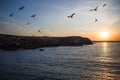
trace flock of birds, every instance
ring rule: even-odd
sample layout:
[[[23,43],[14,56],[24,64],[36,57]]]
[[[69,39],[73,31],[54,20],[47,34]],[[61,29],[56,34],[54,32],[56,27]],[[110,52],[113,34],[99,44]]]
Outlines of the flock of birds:
[[[22,10],[26,7],[23,6],[22,5],[19,9],[20,12]],[[36,17],[35,13],[34,15],[31,15],[31,18],[35,18]],[[8,16],[11,17],[15,14],[12,13]],[[31,24],[29,23],[29,22],[25,24],[27,25]]]
[[[95,8],[90,10],[91,11],[97,11],[98,9],[98,4]],[[69,16],[66,17],[68,18],[73,18],[73,16],[77,13],[73,13]],[[107,6],[107,4],[103,4],[103,7]],[[95,18],[95,22],[97,22],[99,20]]]
[[[24,10],[25,7],[23,6],[22,5],[19,9],[19,11]],[[30,17],[35,19],[36,15],[34,14],[30,16]],[[8,16],[11,17],[15,14],[13,13],[12,13]],[[31,23],[29,22],[24,25],[29,25]],[[40,32],[42,31],[38,30],[39,33],[42,33]]]
[[[77,13],[73,13],[70,15],[66,17],[68,18],[73,18],[73,16]],[[95,8],[90,10],[91,11],[97,11],[98,9],[98,4]],[[25,7],[23,6],[22,5],[19,9],[19,11],[24,10]],[[30,17],[35,19],[36,15],[34,14],[30,16]],[[8,16],[11,17],[15,14],[13,13],[12,13]],[[31,23],[29,22],[24,25],[29,25]],[[95,18],[95,22],[97,22],[99,20]],[[103,4],[103,8],[104,7],[108,4]],[[42,33],[40,32],[42,31],[38,30],[39,33]]]

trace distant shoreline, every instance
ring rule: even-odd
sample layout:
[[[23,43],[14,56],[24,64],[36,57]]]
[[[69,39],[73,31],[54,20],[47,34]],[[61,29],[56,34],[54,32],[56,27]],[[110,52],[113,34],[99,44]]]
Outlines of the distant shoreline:
[[[97,43],[106,42],[120,42],[120,41],[91,41],[94,42],[99,42]]]
[[[42,47],[46,47],[61,46],[77,46],[90,45],[94,43],[89,39],[84,37],[76,36],[59,37],[54,37],[44,36],[40,37],[36,36],[24,36],[14,35],[0,34],[0,49],[6,50],[10,50],[25,49],[34,49]]]

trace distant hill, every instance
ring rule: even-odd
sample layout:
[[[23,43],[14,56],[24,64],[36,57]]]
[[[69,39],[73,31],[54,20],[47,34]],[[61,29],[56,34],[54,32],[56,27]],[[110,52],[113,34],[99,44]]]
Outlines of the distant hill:
[[[76,36],[60,37],[50,37],[46,36],[42,37],[30,36],[22,36],[14,35],[0,34],[0,49],[9,50],[25,49],[30,49],[44,47],[59,46],[79,46],[92,44],[92,41],[90,39],[83,37]]]

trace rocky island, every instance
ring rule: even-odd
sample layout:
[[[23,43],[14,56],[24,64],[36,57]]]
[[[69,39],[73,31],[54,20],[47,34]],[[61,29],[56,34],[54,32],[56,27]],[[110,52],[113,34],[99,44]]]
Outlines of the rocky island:
[[[11,50],[26,49],[33,49],[42,47],[46,47],[61,46],[77,46],[88,45],[92,44],[92,41],[90,39],[83,37],[76,36],[60,37],[51,37],[45,36],[41,37],[33,36],[22,36],[14,35],[0,34],[0,49],[7,50]]]

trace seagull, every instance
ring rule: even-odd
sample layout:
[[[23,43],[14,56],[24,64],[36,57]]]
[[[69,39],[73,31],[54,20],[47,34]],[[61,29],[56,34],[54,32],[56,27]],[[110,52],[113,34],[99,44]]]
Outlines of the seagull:
[[[26,25],[29,25],[31,23],[26,23]]]
[[[42,31],[38,30],[39,33],[42,33],[40,32]]]
[[[97,11],[98,7],[98,4],[97,7],[94,9],[89,10],[91,11]]]
[[[99,20],[95,18],[95,22],[97,22]]]
[[[37,15],[33,15],[31,17],[33,18]]]
[[[22,6],[18,9],[21,10],[22,10],[26,7]]]
[[[103,8],[104,7],[108,4],[103,4]]]
[[[66,18],[74,18],[72,17],[76,14],[74,13],[69,16]]]
[[[11,17],[13,16],[13,13],[12,13],[8,16]]]

